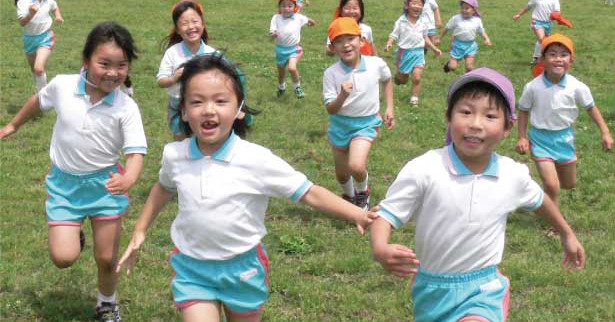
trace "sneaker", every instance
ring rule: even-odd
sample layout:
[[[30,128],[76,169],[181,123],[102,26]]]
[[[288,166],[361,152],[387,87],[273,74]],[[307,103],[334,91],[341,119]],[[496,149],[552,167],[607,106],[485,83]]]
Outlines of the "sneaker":
[[[443,67],[443,71],[446,73],[450,72],[450,67],[449,69],[448,61]]]
[[[305,95],[304,91],[301,86],[299,86],[295,88],[295,94],[298,99],[301,99],[305,97]]]
[[[342,194],[341,198],[353,204],[355,204],[355,196],[352,197],[345,194]]]
[[[84,251],[83,250],[85,247],[86,238],[85,235],[81,229],[80,231],[79,237],[80,247],[80,251]]]
[[[538,64],[537,63],[538,61],[538,57],[533,57],[531,62],[529,63],[532,65]]]
[[[102,322],[121,322],[122,320],[120,314],[119,305],[116,303],[102,302],[100,306],[96,307],[96,320]]]
[[[282,89],[278,88],[277,91],[277,96],[278,98],[284,95],[284,94],[286,90],[287,89]]]
[[[410,102],[409,100],[410,105],[414,107],[418,106],[419,102],[419,101],[418,97],[413,97],[415,96],[411,97]]]
[[[370,190],[369,188],[365,191],[361,192],[357,192],[355,195],[355,205],[367,211],[370,207],[369,200],[370,202]]]

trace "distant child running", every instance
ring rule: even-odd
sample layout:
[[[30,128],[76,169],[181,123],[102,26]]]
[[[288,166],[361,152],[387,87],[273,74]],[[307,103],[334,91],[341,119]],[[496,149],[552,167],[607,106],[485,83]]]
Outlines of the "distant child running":
[[[451,58],[443,67],[445,73],[457,69],[459,60],[464,59],[465,63],[466,72],[474,69],[474,63],[475,57],[478,51],[478,46],[475,40],[477,34],[481,35],[484,39],[484,45],[491,46],[491,41],[484,29],[478,7],[478,0],[462,0],[460,3],[460,13],[453,16],[447,23],[440,36],[441,40],[449,29],[451,30],[453,39],[450,52]]]
[[[528,4],[518,13],[513,16],[513,20],[517,20],[524,14],[531,9],[532,11],[532,16],[531,27],[536,36],[536,40],[531,64],[536,64],[541,54],[541,43],[543,39],[551,34],[552,27],[551,14],[555,12],[560,12],[560,5],[559,0],[529,0]]]
[[[96,309],[98,321],[121,321],[116,292],[118,276],[115,269],[122,225],[121,218],[128,211],[129,201],[127,193],[139,177],[147,148],[145,135],[138,106],[129,96],[119,89],[127,77],[131,61],[136,58],[136,49],[131,35],[127,29],[112,22],[98,24],[89,34],[83,50],[83,73],[74,75],[59,75],[28,100],[11,122],[0,130],[0,139],[10,135],[41,111],[55,110],[57,117],[51,140],[50,154],[52,165],[46,181],[48,195],[45,205],[49,230],[48,245],[51,259],[58,268],[69,268],[77,259],[83,246],[80,242],[80,228],[86,218],[90,219],[93,233],[94,255],[98,268],[98,297]],[[126,168],[122,169],[119,163],[122,151],[126,159]]]
[[[285,79],[287,66],[294,84],[294,90],[296,97],[300,99],[304,97],[305,93],[301,85],[299,71],[297,65],[303,54],[303,50],[300,44],[301,31],[304,25],[312,26],[316,23],[314,20],[301,14],[297,13],[297,9],[296,0],[278,0],[279,13],[274,15],[271,20],[269,31],[270,36],[274,38],[276,43],[275,49],[276,57],[276,63],[278,75],[278,83],[277,96],[280,97],[285,93],[286,87]]]
[[[568,72],[574,60],[574,51],[572,39],[560,34],[554,34],[542,40],[542,61],[545,68],[543,73],[525,85],[519,103],[519,137],[516,148],[519,153],[523,154],[530,151],[542,179],[545,192],[557,205],[559,198],[560,188],[571,189],[576,185],[576,163],[577,159],[574,141],[575,134],[572,126],[579,114],[579,108],[585,109],[599,129],[603,148],[609,151],[613,146],[613,139],[588,87]],[[529,137],[527,132],[528,118],[530,122]]]
[[[404,13],[396,22],[393,30],[386,45],[385,51],[387,51],[393,46],[393,42],[396,41],[399,47],[397,51],[396,59],[398,71],[394,79],[396,84],[406,84],[411,74],[412,78],[412,94],[409,101],[412,106],[418,106],[421,87],[421,77],[425,64],[425,53],[424,49],[426,45],[434,51],[438,57],[443,53],[433,44],[428,36],[428,26],[425,20],[421,16],[425,2],[424,0],[404,0]]]
[[[513,126],[515,102],[513,84],[504,76],[489,68],[478,68],[459,77],[449,88],[446,117],[452,137],[452,144],[438,149],[431,150],[407,163],[388,190],[385,198],[379,205],[379,217],[371,226],[371,240],[373,256],[389,272],[400,277],[415,275],[411,288],[414,321],[506,321],[510,291],[509,280],[497,270],[504,250],[507,215],[518,208],[535,211],[561,231],[561,242],[564,252],[563,266],[571,271],[582,269],[585,263],[584,249],[558,208],[531,177],[527,166],[494,152],[499,142],[508,136]],[[416,221],[414,251],[403,245],[389,243],[392,229],[401,227],[412,218]]]
[[[333,216],[354,222],[362,234],[375,216],[343,200],[327,190],[310,182],[305,175],[295,170],[287,163],[262,146],[243,140],[247,127],[242,113],[256,112],[246,105],[242,72],[218,53],[197,57],[186,63],[180,80],[182,125],[192,134],[191,138],[167,144],[164,148],[159,180],[153,187],[135,226],[132,238],[117,267],[118,273],[125,264],[128,274],[132,270],[148,229],[164,206],[177,194],[179,211],[171,227],[171,235],[175,248],[170,259],[173,270],[171,285],[175,305],[181,309],[184,321],[218,321],[223,310],[227,321],[260,321],[263,308],[269,293],[269,276],[268,255],[262,239],[266,234],[265,215],[270,197],[288,198],[295,202],[301,202]]]
[[[432,43],[437,47],[440,43],[440,39],[438,35],[437,29],[442,27],[442,23],[441,18],[439,7],[436,0],[425,0],[424,6],[421,17],[427,21],[428,30],[427,34]],[[425,53],[427,52],[427,48],[425,48]]]
[[[367,161],[370,149],[378,134],[383,121],[380,115],[380,97],[379,88],[382,83],[386,104],[384,123],[388,130],[395,126],[394,113],[393,88],[390,71],[384,60],[375,56],[360,55],[361,31],[355,19],[347,17],[334,19],[328,29],[328,35],[332,42],[329,48],[341,59],[326,70],[323,79],[323,91],[324,101],[329,117],[328,141],[332,147],[337,181],[342,186],[343,198],[364,209],[369,209],[370,189],[368,183]]]
[[[372,29],[369,25],[363,23],[364,13],[364,4],[362,0],[340,0],[339,6],[336,9],[333,19],[336,19],[340,17],[349,17],[355,19],[359,25],[361,32],[361,38],[362,42],[360,50],[362,55],[377,56],[376,46],[374,44]],[[332,57],[335,53],[330,49],[331,41],[328,37],[327,42],[326,54]]]
[[[54,18],[55,22],[62,23],[64,22],[60,9],[55,0],[14,0],[17,7],[17,15],[21,26],[23,26],[23,34],[22,38],[27,59],[33,75],[36,88],[39,92],[47,83],[47,76],[45,70],[45,66],[55,45],[55,34],[51,28],[53,22],[50,16],[50,12],[54,12]]]
[[[167,118],[172,132],[176,140],[180,141],[186,138],[186,133],[180,128],[181,118],[180,120],[179,106],[180,90],[178,81],[182,74],[183,70],[183,64],[195,56],[215,52],[214,48],[207,45],[208,38],[208,34],[203,15],[203,7],[199,4],[190,0],[181,1],[174,5],[172,11],[172,17],[174,25],[170,35],[164,41],[166,49],[157,75],[158,85],[163,88],[167,88],[168,94],[168,99]]]

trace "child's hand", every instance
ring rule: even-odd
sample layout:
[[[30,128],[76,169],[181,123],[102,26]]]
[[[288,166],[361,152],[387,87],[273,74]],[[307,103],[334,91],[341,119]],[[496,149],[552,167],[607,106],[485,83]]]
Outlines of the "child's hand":
[[[516,151],[520,154],[525,154],[529,149],[529,140],[526,138],[519,138],[517,143],[516,146]]]
[[[352,92],[353,88],[353,83],[352,79],[345,82],[341,83],[341,92],[342,92],[347,96]]]
[[[270,33],[270,36],[274,38],[277,38],[278,36],[278,32],[276,31],[274,31]]]
[[[434,55],[435,53],[435,57],[440,57],[442,55],[442,51],[438,48],[436,46],[434,53],[435,51]]]
[[[515,21],[519,19],[521,16],[519,14],[515,14],[512,19]]]
[[[387,271],[396,276],[403,277],[407,277],[418,272],[417,266],[421,263],[416,257],[416,254],[409,248],[405,246],[396,244],[387,244],[373,250],[373,256],[383,267]]]
[[[385,127],[389,130],[393,129],[395,127],[394,110],[392,109],[387,108],[385,112],[384,121]]]
[[[130,275],[137,260],[139,250],[145,239],[145,234],[133,234],[132,238],[124,253],[118,263],[116,267],[115,272],[117,273],[121,272],[122,266],[124,264],[126,264],[126,274]]]
[[[29,7],[29,13],[32,17],[33,16],[38,12],[39,8],[40,7],[36,4],[31,4]]]
[[[58,17],[55,17],[55,22],[62,24],[64,23],[64,19],[60,16],[56,16]]]
[[[488,46],[492,46],[492,44],[490,40],[491,39],[485,39],[484,42],[485,45]]]
[[[570,272],[583,269],[585,265],[586,256],[583,247],[574,234],[569,234],[569,236],[565,235],[560,236],[561,242],[564,249],[564,258],[562,262],[562,266]]]
[[[18,130],[11,124],[7,124],[7,125],[0,129],[0,139],[2,139],[16,132]]]
[[[109,193],[114,195],[118,195],[127,193],[130,188],[135,184],[135,181],[122,174],[110,172],[109,173],[110,180],[108,180],[105,186]]]
[[[384,50],[386,52],[388,52],[392,46],[392,45],[391,43],[387,43]]]
[[[365,231],[367,230],[368,226],[372,224],[373,221],[379,217],[379,215],[373,212],[369,211],[370,212],[366,212],[365,216],[356,221],[356,225],[358,232],[362,235],[364,235]]]
[[[175,71],[174,75],[173,73],[174,82],[176,83],[178,82],[180,78],[183,74],[184,68],[182,67]]]
[[[316,23],[316,21],[310,18],[308,18],[308,22],[307,25],[310,26],[310,27],[315,25]]]
[[[608,133],[602,135],[602,145],[605,150],[611,150],[613,147],[614,142],[612,136]]]

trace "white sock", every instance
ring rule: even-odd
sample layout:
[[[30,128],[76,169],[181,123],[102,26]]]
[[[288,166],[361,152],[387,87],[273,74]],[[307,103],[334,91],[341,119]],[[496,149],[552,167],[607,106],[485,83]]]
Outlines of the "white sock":
[[[99,290],[97,298],[97,307],[101,306],[102,301],[103,302],[114,303],[116,302],[116,298],[117,292],[114,292],[111,296],[107,296],[103,295]]]
[[[355,195],[354,185],[353,182],[352,178],[349,178],[346,182],[341,184],[344,194],[350,197],[354,197]]]
[[[356,187],[358,192],[364,192],[368,190],[368,173],[366,172],[365,180],[361,182],[356,182]]]
[[[287,84],[283,83],[278,85],[278,89],[283,90],[284,90],[286,89],[286,85]]]
[[[533,57],[537,58],[541,56],[541,43],[538,41],[536,41],[534,50]]]
[[[296,89],[301,86],[300,82],[296,82],[298,83],[294,83],[294,88]]]
[[[34,79],[37,90],[37,92],[41,90],[43,87],[47,85],[47,78],[46,73],[43,73],[43,74],[39,76],[35,74],[32,75],[34,75]]]

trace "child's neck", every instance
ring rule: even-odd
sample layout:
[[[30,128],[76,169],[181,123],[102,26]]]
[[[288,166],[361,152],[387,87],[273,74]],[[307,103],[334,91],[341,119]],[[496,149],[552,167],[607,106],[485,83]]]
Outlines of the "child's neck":
[[[559,75],[547,72],[546,70],[545,73],[545,77],[553,84],[557,84],[565,77],[566,73]]]
[[[192,54],[196,54],[198,51],[201,45],[201,40],[199,37],[199,40],[195,42],[190,42],[184,41],[184,42]]]
[[[415,17],[411,16],[409,13],[407,14],[406,15],[407,20],[414,24],[417,22],[419,17]]]
[[[106,93],[96,88],[95,88],[88,84],[86,84],[86,93],[89,97],[90,101],[91,104],[95,104],[104,98],[108,93]]]
[[[344,61],[342,59],[342,61],[345,65],[353,70],[359,68],[361,60],[361,56],[360,54],[352,61],[348,61],[350,62]]]

